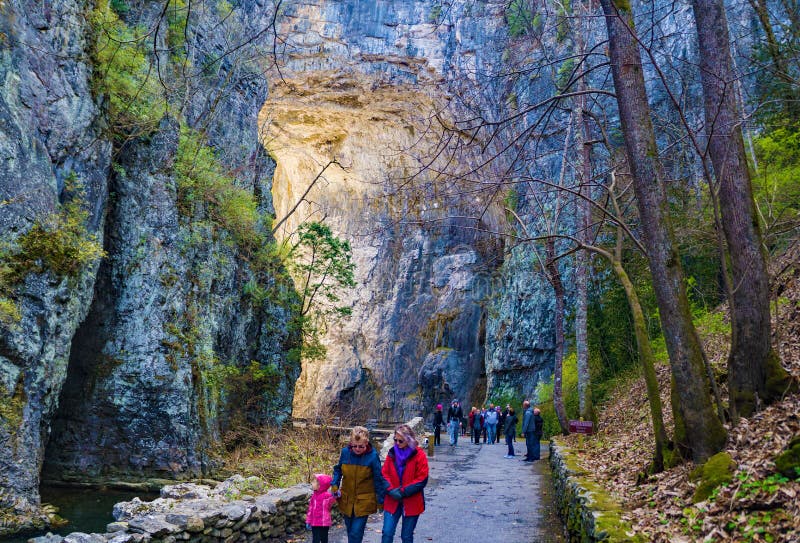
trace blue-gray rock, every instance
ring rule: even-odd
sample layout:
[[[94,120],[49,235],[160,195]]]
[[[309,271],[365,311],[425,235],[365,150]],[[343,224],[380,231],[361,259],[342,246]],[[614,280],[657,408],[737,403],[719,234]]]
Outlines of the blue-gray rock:
[[[79,532],[75,532],[68,535],[63,539],[63,543],[106,543],[106,538],[99,534],[88,534]]]
[[[28,543],[61,543],[64,541],[64,537],[60,535],[53,534],[48,532],[46,535],[28,539]]]
[[[181,531],[182,528],[166,520],[166,516],[158,515],[146,515],[132,518],[128,523],[130,531],[148,534],[152,537],[156,538],[161,537]]]
[[[111,147],[100,131],[102,121],[90,89],[91,66],[86,62],[87,37],[83,30],[85,4],[72,0],[54,3],[25,0],[4,1],[0,25],[3,42],[0,64],[0,239],[11,245],[34,225],[51,220],[68,194],[64,191],[67,178],[83,186],[88,231],[102,241]],[[0,506],[9,515],[0,531],[0,536],[17,528],[33,528],[47,523],[47,517],[39,512],[39,469],[42,463],[49,427],[67,371],[73,335],[86,314],[92,295],[97,263],[87,265],[71,279],[28,269],[21,284],[4,286],[2,293],[16,303],[21,318],[18,322],[0,323],[0,401],[7,416],[0,417],[0,479],[4,491]]]

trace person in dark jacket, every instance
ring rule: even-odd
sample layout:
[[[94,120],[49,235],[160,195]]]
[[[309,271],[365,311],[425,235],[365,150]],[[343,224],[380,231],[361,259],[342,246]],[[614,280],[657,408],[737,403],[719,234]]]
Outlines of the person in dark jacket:
[[[352,429],[349,445],[342,449],[338,463],[334,466],[331,490],[335,494],[340,493],[339,508],[344,518],[349,543],[362,543],[368,516],[378,511],[378,506],[384,503],[386,484],[381,472],[381,463],[378,455],[369,442],[369,432],[365,427],[357,426]]]
[[[469,416],[469,422],[472,433],[472,436],[475,444],[480,444],[480,440],[483,428],[483,416],[479,410],[474,406]]]
[[[381,543],[392,543],[398,524],[402,516],[401,539],[403,543],[413,543],[413,535],[419,516],[425,509],[424,489],[428,481],[429,470],[427,457],[423,449],[418,446],[414,431],[406,423],[395,427],[394,445],[388,454],[381,473],[388,484],[384,506],[384,519]]]
[[[497,413],[497,435],[495,441],[500,443],[500,438],[503,434],[503,430],[506,425],[506,417],[500,409],[499,405],[494,408]]]
[[[523,403],[523,415],[521,431],[525,437],[526,443],[526,454],[522,461],[528,462],[532,462],[537,459],[533,457],[534,451],[534,437],[535,427],[533,410],[530,405],[530,401],[526,400]]]
[[[511,405],[509,404],[507,404],[503,412],[505,416],[506,415],[507,416],[510,409],[511,409]],[[516,435],[512,436],[512,441],[515,442],[516,442]]]
[[[532,459],[536,460],[540,459],[540,441],[543,435],[543,426],[544,422],[542,417],[538,408],[534,408],[533,413],[534,431],[533,450]]]
[[[450,446],[456,446],[458,442],[459,430],[463,416],[463,411],[457,399],[454,399],[448,411],[447,418],[448,429],[450,440]]]
[[[503,431],[505,436],[506,443],[508,447],[508,454],[503,458],[512,459],[515,457],[515,453],[513,445],[513,437],[516,435],[518,419],[513,408],[509,407],[505,418]]]
[[[444,420],[442,411],[443,407],[442,404],[437,404],[436,409],[434,416],[434,420],[433,424],[434,428],[434,445],[437,446],[441,444],[440,436],[441,428],[444,424]]]

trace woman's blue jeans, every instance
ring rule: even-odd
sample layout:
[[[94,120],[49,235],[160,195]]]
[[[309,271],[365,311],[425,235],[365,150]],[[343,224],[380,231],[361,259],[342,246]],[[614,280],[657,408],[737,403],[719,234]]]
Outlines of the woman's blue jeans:
[[[345,514],[344,518],[348,539],[348,543],[362,543],[368,518],[368,516],[346,516]]]
[[[495,423],[496,424],[487,423],[487,431],[488,443],[493,444],[496,440],[497,424]]]
[[[450,445],[457,445],[458,441],[459,433],[459,423],[454,421],[448,422],[448,430],[450,441]]]
[[[381,543],[391,543],[394,537],[399,520],[402,517],[401,539],[402,543],[413,543],[413,535],[419,516],[404,516],[401,504],[393,514],[384,510],[384,518]]]

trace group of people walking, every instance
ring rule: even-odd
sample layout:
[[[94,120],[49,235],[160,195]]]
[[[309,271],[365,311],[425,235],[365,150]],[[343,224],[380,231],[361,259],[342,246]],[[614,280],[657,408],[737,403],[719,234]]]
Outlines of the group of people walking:
[[[343,516],[349,543],[362,543],[369,515],[383,509],[382,543],[391,543],[402,518],[401,537],[402,543],[413,543],[413,536],[419,517],[425,509],[424,489],[427,484],[429,473],[428,460],[424,450],[419,445],[415,432],[407,424],[400,424],[394,430],[393,446],[382,464],[377,452],[371,445],[367,428],[358,425],[352,429],[348,445],[341,450],[339,460],[333,469],[333,475],[316,474],[312,486],[313,491],[306,518],[307,528],[312,530],[312,543],[328,543],[328,531],[332,524],[331,509],[336,502]],[[468,428],[473,442],[492,444],[499,442],[500,433],[504,434],[509,453],[504,458],[515,458],[514,444],[519,420],[513,407],[507,404],[505,409],[490,404],[488,408],[473,408],[465,418],[459,401],[454,399],[445,418],[442,405],[438,403],[434,418],[434,445],[440,445],[441,428],[447,424],[451,447],[457,446],[459,435],[466,435]],[[529,400],[524,400],[521,432],[525,437],[527,450],[523,461],[532,462],[540,459],[540,441],[543,431],[543,421],[539,409],[532,408]]]
[[[425,510],[424,489],[428,481],[429,468],[426,454],[419,445],[414,431],[406,423],[396,426],[394,433],[394,444],[383,464],[370,442],[368,429],[359,425],[352,429],[348,445],[342,449],[338,463],[333,467],[333,477],[326,474],[317,474],[312,484],[313,491],[306,519],[307,526],[312,532],[312,543],[327,543],[331,519],[330,511],[334,503],[338,503],[339,509],[343,515],[349,543],[362,543],[368,516],[382,509],[384,514],[382,534],[382,543],[391,543],[402,518],[401,537],[402,543],[411,543],[419,515]]]
[[[510,459],[515,457],[514,445],[519,419],[513,407],[507,404],[504,410],[492,404],[480,409],[473,407],[466,418],[459,400],[454,398],[445,418],[442,404],[437,404],[434,416],[434,445],[441,445],[441,430],[446,424],[451,446],[457,446],[459,435],[465,435],[469,430],[471,442],[477,444],[481,442],[491,444],[498,443],[502,432],[509,450],[505,458]],[[538,408],[532,408],[529,400],[524,400],[523,405],[522,426],[521,431],[526,441],[526,454],[523,460],[529,462],[540,460],[540,441],[543,435],[544,421]]]

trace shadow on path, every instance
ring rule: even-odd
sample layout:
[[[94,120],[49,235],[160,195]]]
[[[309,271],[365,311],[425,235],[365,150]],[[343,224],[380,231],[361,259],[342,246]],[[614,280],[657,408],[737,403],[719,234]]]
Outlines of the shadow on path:
[[[460,439],[458,446],[453,448],[446,444],[436,448],[435,455],[430,461],[430,480],[425,490],[426,510],[420,518],[415,533],[415,542],[458,543],[562,543],[566,541],[553,499],[552,482],[547,457],[549,452],[546,443],[542,445],[543,459],[532,464],[521,462],[522,456],[505,460],[506,444],[476,445]],[[381,541],[382,513],[369,517],[364,543],[376,543]],[[347,537],[343,526],[335,526],[330,531],[330,543],[346,543]],[[516,442],[517,454],[524,450],[524,443]],[[393,541],[400,541],[400,526]]]

